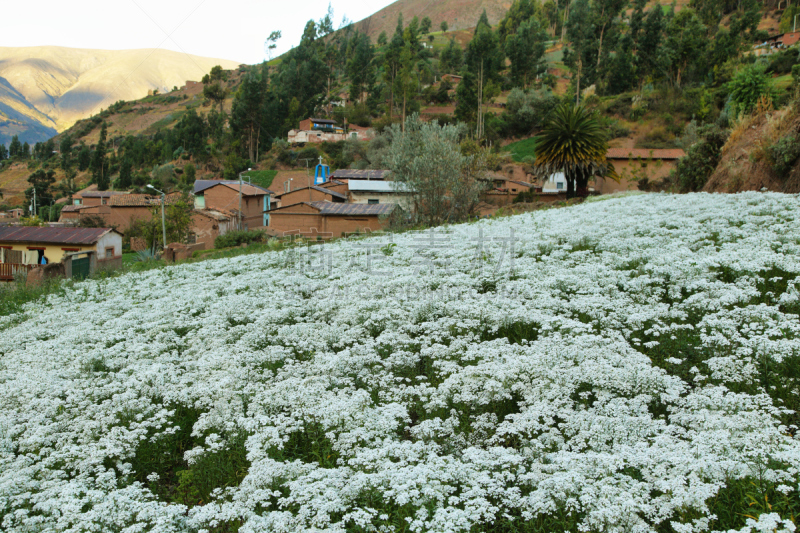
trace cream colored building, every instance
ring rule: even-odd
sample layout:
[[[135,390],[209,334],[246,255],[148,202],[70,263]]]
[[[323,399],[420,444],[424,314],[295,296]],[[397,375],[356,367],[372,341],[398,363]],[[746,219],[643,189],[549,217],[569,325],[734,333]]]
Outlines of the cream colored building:
[[[411,194],[402,183],[389,181],[353,180],[348,180],[348,191],[350,199],[350,203],[359,204],[396,204],[405,210],[409,210],[411,205]]]
[[[16,263],[28,265],[47,264],[61,262],[66,255],[78,252],[95,252],[99,262],[120,258],[122,254],[122,235],[114,229],[104,228],[33,227],[0,227],[0,249],[4,250],[0,255],[0,263]],[[7,251],[18,252],[12,254]]]

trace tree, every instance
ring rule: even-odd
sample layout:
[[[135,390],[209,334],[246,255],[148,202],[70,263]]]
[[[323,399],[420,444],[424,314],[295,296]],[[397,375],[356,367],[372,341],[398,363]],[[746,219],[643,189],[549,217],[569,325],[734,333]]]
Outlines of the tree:
[[[187,185],[193,186],[196,180],[196,168],[194,164],[190,163],[184,167],[184,180]]]
[[[460,45],[454,39],[450,39],[449,43],[441,53],[439,67],[440,72],[445,73],[455,73],[459,72],[463,64],[463,52]]]
[[[594,36],[594,28],[591,22],[591,16],[588,0],[574,0],[570,9],[569,18],[566,25],[566,33],[573,46],[574,56],[565,57],[565,63],[569,63],[574,73],[574,77],[576,85],[576,103],[580,102],[582,76],[584,72],[584,58],[590,49]]]
[[[558,172],[564,172],[568,184],[567,197],[572,198],[577,192],[581,195],[588,195],[588,180],[593,174],[617,179],[613,167],[607,160],[608,143],[599,122],[591,111],[582,106],[575,106],[565,103],[553,112],[538,140],[535,150],[536,169],[548,175]]]
[[[132,185],[132,162],[127,157],[123,159],[120,168],[120,173],[119,178],[117,182],[117,187],[121,190],[125,190],[129,189]]]
[[[764,97],[772,97],[773,90],[770,76],[766,72],[766,65],[754,64],[739,70],[728,84],[729,95],[732,103],[738,114],[748,114],[754,109],[759,101]]]
[[[54,171],[50,170],[38,169],[30,175],[27,180],[31,187],[25,191],[26,201],[28,205],[33,205],[34,195],[35,199],[34,211],[30,213],[32,216],[39,206],[48,206],[54,204],[54,199],[52,194],[51,187],[55,182]]]
[[[398,16],[397,26],[394,34],[384,55],[384,75],[385,81],[389,89],[389,114],[390,120],[394,115],[395,78],[401,67],[401,56],[403,52],[405,44],[403,36],[403,18],[402,13]]]
[[[78,168],[80,171],[84,171],[88,169],[91,163],[91,152],[88,146],[87,147],[83,141],[81,141],[80,150],[78,156]]]
[[[694,12],[690,10],[682,10],[667,24],[667,33],[666,52],[669,58],[671,67],[670,72],[676,87],[680,88],[685,74],[689,68],[703,60],[708,42],[706,35],[706,28]]]
[[[210,72],[209,77],[211,81],[223,81],[227,79],[227,75],[220,65],[217,65],[212,68]]]
[[[231,117],[231,128],[234,134],[239,137],[247,148],[247,152],[250,160],[256,162],[260,151],[261,127],[262,122],[264,101],[266,94],[266,81],[259,73],[251,72],[246,75],[239,88],[234,99]]]
[[[107,126],[106,122],[103,122],[98,143],[97,143],[91,165],[93,179],[100,191],[104,191],[108,189],[110,183],[109,168],[107,163],[106,152]]]
[[[416,220],[430,226],[436,226],[448,221],[458,221],[464,219],[473,212],[483,190],[485,163],[481,157],[463,155],[459,144],[464,132],[463,127],[450,125],[440,126],[436,121],[424,122],[415,114],[407,118],[405,128],[393,123],[388,133],[393,142],[388,149],[387,162],[393,174],[394,181],[403,185],[412,195],[413,208],[411,214]]]
[[[422,20],[419,28],[421,33],[424,35],[429,33],[431,29],[432,25],[432,21],[429,16],[425,16]]]
[[[640,84],[646,77],[659,71],[661,66],[664,62],[662,50],[663,34],[665,27],[664,15],[660,5],[658,5],[649,11],[644,22],[641,36],[637,43],[637,50],[635,64]]]
[[[459,87],[459,106],[463,108],[459,114],[463,116],[471,113],[462,106],[461,95],[467,96],[470,91],[475,91],[475,99],[465,98],[477,103],[476,118],[476,136],[479,140],[484,134],[484,110],[483,105],[487,98],[485,89],[490,82],[494,81],[498,74],[502,65],[503,55],[500,48],[498,36],[491,28],[488,23],[488,18],[484,10],[473,37],[468,46],[465,61],[467,69],[474,77],[465,77]],[[474,82],[475,88],[471,86]]]
[[[0,144],[0,161],[2,161],[8,158],[8,152],[5,145],[4,144]]]
[[[275,51],[277,47],[277,43],[282,37],[282,31],[272,31],[265,42],[265,47],[267,54],[269,60],[271,60]]]
[[[415,95],[419,88],[419,77],[414,60],[411,44],[409,42],[403,50],[400,57],[400,61],[401,67],[395,79],[394,93],[402,95],[403,100],[402,109],[403,128],[405,127],[406,119],[407,106],[409,99]]]
[[[354,102],[361,102],[371,69],[371,65],[373,58],[373,50],[369,38],[366,34],[358,33],[353,38],[355,42],[352,56],[346,66],[346,73],[351,82],[350,93],[350,100]]]
[[[192,215],[195,208],[190,198],[185,196],[178,201],[169,202],[165,207],[165,214],[164,218],[168,243],[177,242],[185,242],[192,224]],[[159,202],[151,208],[151,216],[149,220],[143,219],[137,219],[131,226],[125,236],[143,238],[149,248],[155,248],[162,239],[162,227],[161,206]]]
[[[544,54],[546,49],[545,44],[548,35],[535,18],[532,17],[522,23],[514,34],[508,36],[506,40],[506,54],[511,62],[511,76],[513,84],[523,87],[528,87],[532,80],[545,70]]]
[[[595,0],[593,4],[593,18],[595,25],[599,28],[597,60],[597,67],[599,69],[603,55],[603,45],[607,30],[614,20],[619,16],[622,11],[628,4],[628,0]]]
[[[190,109],[181,118],[174,130],[177,137],[176,141],[180,143],[186,151],[193,155],[204,156],[206,152],[208,133],[208,125],[203,117],[197,113],[194,109]]]
[[[218,82],[214,82],[216,83],[204,85],[203,92],[204,97],[213,102],[220,110],[222,105],[228,94],[228,91]]]
[[[14,135],[9,146],[9,157],[11,158],[20,157],[22,154],[22,145],[17,135]]]
[[[379,46],[384,46],[386,45],[388,41],[388,37],[386,32],[382,31],[378,38],[377,42]]]
[[[446,21],[442,21],[440,25],[440,27],[441,31],[445,33],[448,31],[449,27],[448,22]]]
[[[20,155],[23,159],[30,159],[31,155],[30,147],[27,141],[23,143]]]

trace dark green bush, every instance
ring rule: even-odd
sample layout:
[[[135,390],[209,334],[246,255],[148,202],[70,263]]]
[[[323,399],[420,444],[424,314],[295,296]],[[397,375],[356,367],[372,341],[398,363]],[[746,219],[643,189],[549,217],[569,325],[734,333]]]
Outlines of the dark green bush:
[[[782,178],[786,178],[793,167],[800,157],[800,137],[794,134],[791,134],[784,137],[775,142],[768,150],[768,158],[775,172]]]
[[[265,232],[253,230],[254,231],[234,231],[220,236],[215,239],[215,248],[218,249],[227,248],[248,244],[263,242],[266,240],[266,236]]]
[[[721,151],[729,134],[715,125],[700,128],[701,140],[693,145],[689,150],[687,155],[679,161],[675,170],[675,177],[681,192],[692,192],[701,190],[719,163],[721,156]]]

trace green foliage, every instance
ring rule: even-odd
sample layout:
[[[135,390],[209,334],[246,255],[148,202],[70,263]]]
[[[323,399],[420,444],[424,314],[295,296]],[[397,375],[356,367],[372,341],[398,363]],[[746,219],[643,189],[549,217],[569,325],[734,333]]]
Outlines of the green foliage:
[[[733,107],[741,114],[747,114],[751,112],[762,97],[767,97],[772,98],[773,92],[770,78],[767,74],[765,65],[755,64],[744,68],[738,71],[727,87]]]
[[[261,187],[268,188],[272,185],[273,181],[276,176],[278,172],[274,170],[254,170],[247,173],[250,178],[252,183]]]
[[[463,132],[462,128],[455,126],[440,126],[437,122],[425,123],[414,113],[403,126],[394,123],[388,132],[392,141],[386,158],[394,180],[401,183],[411,191],[414,204],[413,216],[419,221],[431,226],[439,225],[443,222],[463,220],[472,213],[478,202],[483,188],[482,178],[485,170],[485,157],[481,154],[477,156],[467,156],[462,153],[460,143]]]
[[[91,163],[91,167],[93,180],[97,185],[98,190],[103,191],[107,190],[110,184],[110,166],[106,156],[107,124],[103,121],[99,140],[95,148]]]
[[[537,141],[536,137],[531,137],[526,139],[512,143],[504,147],[503,149],[511,153],[513,160],[518,163],[529,162],[535,159]]]
[[[701,190],[719,163],[721,156],[721,151],[729,135],[714,124],[700,129],[701,140],[689,148],[687,155],[678,162],[674,176],[679,187],[682,192],[692,192]]]
[[[266,234],[261,231],[234,231],[218,236],[215,240],[215,249],[219,249],[235,247],[244,244],[250,244],[264,242],[266,241]]]
[[[55,181],[55,174],[53,170],[45,170],[40,168],[31,174],[26,181],[32,186],[25,191],[26,205],[32,205],[34,198],[34,190],[35,192],[36,208],[43,206],[48,206],[54,203],[54,199],[51,188]]]
[[[777,175],[782,178],[786,179],[800,157],[800,136],[795,134],[791,134],[781,138],[767,149],[768,159]]]
[[[454,74],[460,71],[463,64],[463,51],[460,45],[454,39],[450,39],[447,45],[440,55],[439,68],[440,72]]]

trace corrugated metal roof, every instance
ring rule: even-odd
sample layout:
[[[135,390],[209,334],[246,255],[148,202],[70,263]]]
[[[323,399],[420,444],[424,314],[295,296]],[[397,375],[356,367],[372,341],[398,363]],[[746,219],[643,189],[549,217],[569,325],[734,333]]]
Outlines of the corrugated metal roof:
[[[344,203],[322,202],[311,202],[310,205],[320,210],[320,214],[327,215],[342,215],[346,216],[350,215],[373,216],[390,214],[398,205],[390,203],[378,204],[360,204]]]
[[[331,176],[332,179],[351,179],[374,180],[384,180],[391,171],[387,170],[363,170],[341,169],[334,172]]]
[[[110,232],[115,230],[107,228],[77,228],[55,227],[6,227],[0,229],[0,242],[42,243],[45,244],[79,244],[88,245],[95,244],[101,237]]]
[[[64,207],[63,207],[61,211],[63,213],[74,212],[78,212],[88,206],[78,205],[68,205]]]
[[[312,123],[331,124],[336,124],[336,121],[328,119],[323,119],[311,118],[309,119]]]
[[[619,159],[623,160],[632,159],[650,159],[673,160],[680,159],[686,155],[684,151],[680,149],[634,149],[612,148],[608,150],[607,158],[612,159]]]
[[[348,189],[353,192],[364,192],[387,193],[401,193],[406,191],[406,188],[404,184],[399,182],[383,181],[356,180],[348,182]]]
[[[272,191],[256,186],[245,183],[241,187],[242,195],[247,196],[262,196],[272,194]],[[227,187],[239,192],[240,186],[238,182],[232,183],[234,184],[229,183],[223,184]]]
[[[223,221],[230,220],[236,216],[232,214],[226,214],[217,210],[209,209],[194,210],[195,214],[196,213],[218,221]]]

